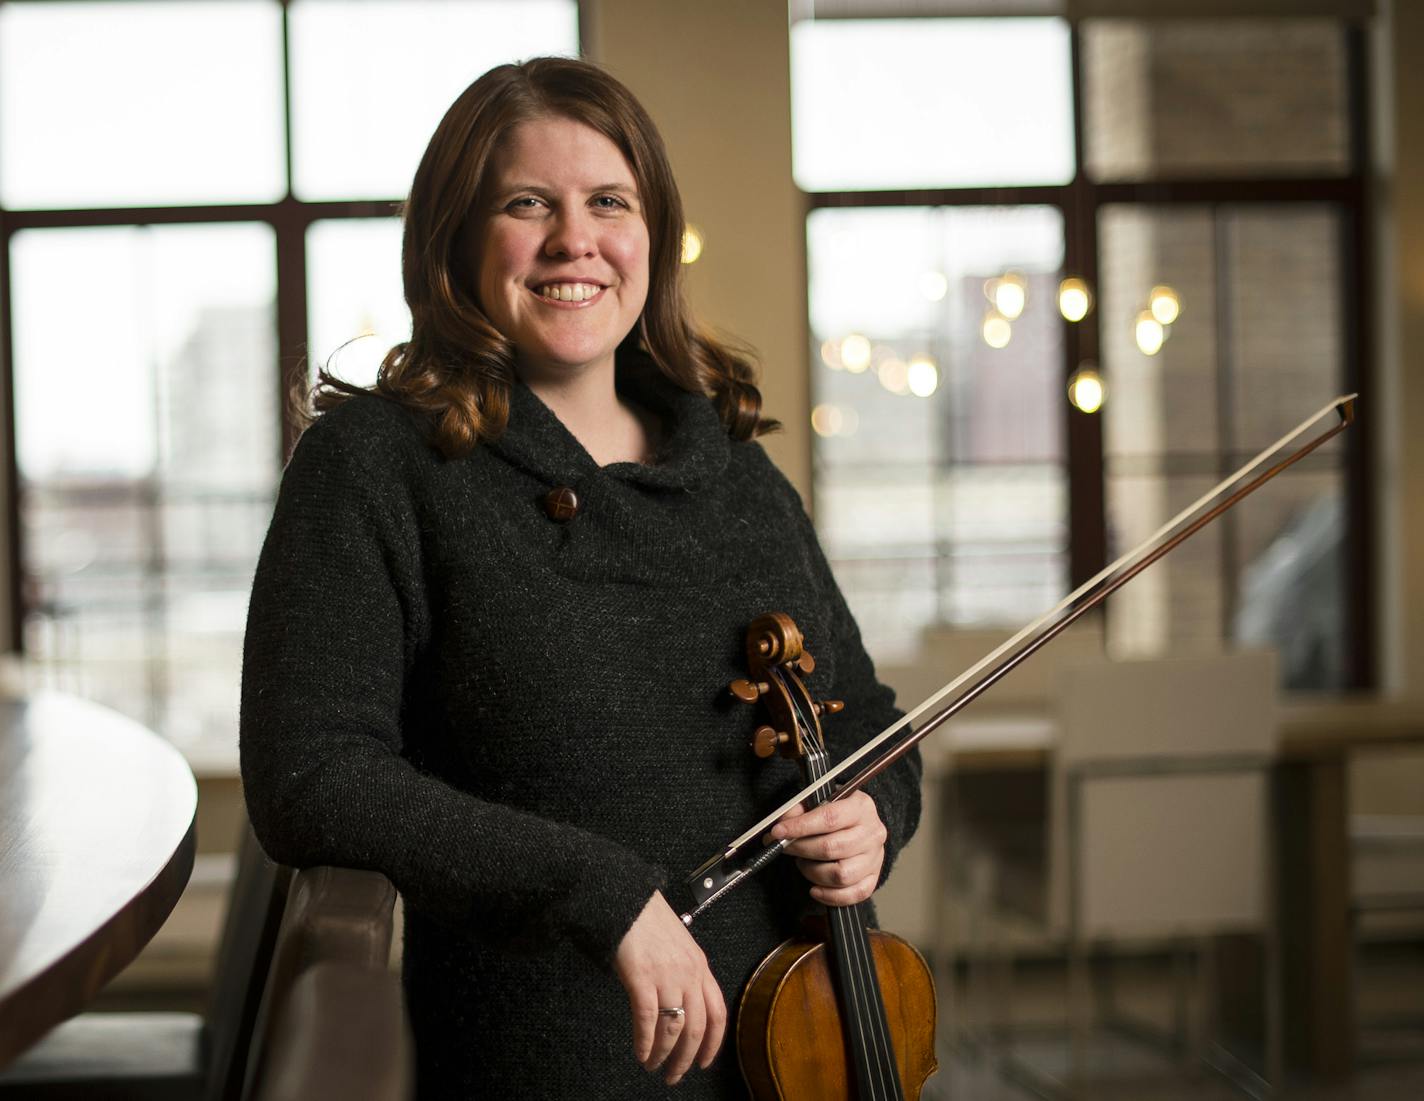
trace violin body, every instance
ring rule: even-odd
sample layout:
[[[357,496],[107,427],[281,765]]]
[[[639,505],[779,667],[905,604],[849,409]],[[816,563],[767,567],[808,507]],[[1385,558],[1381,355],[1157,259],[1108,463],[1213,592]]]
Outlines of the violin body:
[[[742,1074],[757,1101],[918,1101],[924,1082],[937,1068],[934,1053],[936,1006],[933,979],[921,955],[905,941],[867,926],[868,908],[857,904],[826,907],[823,919],[777,949],[760,964],[742,994],[735,1037]],[[778,755],[797,761],[808,781],[823,778],[829,766],[820,718],[844,710],[841,701],[812,699],[802,678],[816,667],[793,620],[780,612],[754,619],[747,632],[747,661],[751,679],[738,679],[728,687],[734,697],[746,703],[761,703],[772,723],[757,728],[751,746],[759,757]],[[807,805],[818,806],[833,796],[827,785],[814,791]],[[704,877],[704,888],[715,889],[716,875]]]
[[[856,1078],[835,990],[834,970],[827,940],[809,933],[787,940],[761,963],[743,991],[737,1015],[736,1046],[743,1075],[756,1101],[839,1101],[857,1098]],[[934,984],[927,964],[915,948],[895,935],[871,928],[866,931],[878,976],[904,1098],[917,1101],[925,1081],[938,1069],[934,1054],[936,1011]]]

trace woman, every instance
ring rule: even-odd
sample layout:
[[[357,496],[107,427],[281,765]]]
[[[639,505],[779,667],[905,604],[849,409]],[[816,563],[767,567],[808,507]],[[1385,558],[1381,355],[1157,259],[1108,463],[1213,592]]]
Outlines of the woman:
[[[758,961],[791,931],[810,900],[838,906],[868,898],[918,819],[918,761],[906,760],[844,804],[789,815],[776,827],[792,854],[711,909],[690,935],[670,905],[686,873],[800,785],[793,765],[758,761],[746,747],[757,717],[725,692],[742,669],[744,628],[772,609],[794,616],[819,661],[812,690],[845,699],[848,713],[826,723],[839,756],[894,719],[891,692],[879,685],[796,495],[752,438],[769,427],[746,360],[693,328],[681,292],[682,209],[659,136],[629,91],[593,65],[565,59],[539,59],[487,72],[446,113],[419,167],[405,212],[404,275],[413,339],[391,351],[373,394],[326,380],[316,400],[323,413],[304,434],[288,466],[254,585],[245,650],[241,765],[253,827],[274,860],[298,866],[327,863],[383,870],[406,899],[404,971],[422,1097],[657,1097],[688,1075],[678,1097],[743,1097],[734,1057],[716,1058],[734,999]]]

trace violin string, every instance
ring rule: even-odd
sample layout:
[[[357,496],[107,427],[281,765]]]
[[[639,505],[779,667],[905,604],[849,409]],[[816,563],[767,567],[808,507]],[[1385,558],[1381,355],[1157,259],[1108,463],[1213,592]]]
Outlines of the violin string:
[[[833,924],[835,933],[832,942],[841,962],[840,969],[846,985],[846,1006],[850,1020],[846,1024],[855,1028],[863,1067],[857,1069],[857,1075],[866,1074],[864,1084],[872,1101],[885,1098],[882,1079],[882,1061],[879,1057],[877,1039],[868,1002],[869,988],[861,959],[857,952],[858,944],[844,907],[830,906],[827,919]],[[818,747],[812,760],[815,774],[823,774],[825,770],[825,752]],[[823,796],[828,793],[828,787],[817,790]]]
[[[1204,505],[1244,478],[1276,453],[1330,414],[1357,398],[1357,393],[1339,396],[1260,452],[1239,469],[1217,484],[1138,544],[1090,578],[1052,608],[952,680],[831,769],[824,778],[827,783],[835,780],[896,735],[906,730],[914,720],[938,704],[1037,631],[1064,613],[1085,595],[1132,560],[1149,553],[1153,545],[1181,526]],[[723,852],[735,853],[760,836],[788,811],[812,793],[813,787],[807,786],[726,845]]]
[[[828,906],[828,921],[834,924],[836,934],[832,940],[846,987],[847,1010],[853,1022],[868,1077],[863,1084],[870,1096],[865,1101],[896,1101],[902,1094],[886,1017],[881,1008],[869,939],[858,906]],[[829,754],[818,726],[804,711],[800,697],[805,688],[794,675],[799,691],[793,691],[779,666],[771,666],[769,672],[778,682],[793,711],[793,720],[800,730],[805,746],[806,774],[815,786],[811,796],[816,806],[825,803],[832,793],[829,780],[823,780],[828,770]]]
[[[832,906],[828,917],[837,927],[836,943],[845,963],[843,971],[849,987],[848,1000],[862,1051],[870,1065],[866,1069],[871,1076],[866,1083],[873,1100],[892,1101],[897,1096],[898,1077],[886,1020],[876,1008],[874,965],[859,907]],[[824,776],[829,760],[825,746],[814,726],[808,724],[796,698],[791,695],[798,718],[814,748],[808,755],[808,769],[813,777]],[[823,803],[831,792],[827,783],[816,792]]]

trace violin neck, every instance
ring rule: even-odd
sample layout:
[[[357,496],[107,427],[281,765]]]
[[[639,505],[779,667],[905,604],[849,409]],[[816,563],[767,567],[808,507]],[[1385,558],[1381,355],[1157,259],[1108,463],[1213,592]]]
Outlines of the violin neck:
[[[904,1101],[904,1097],[862,904],[843,907],[828,907],[828,929],[842,1023],[856,1080],[858,1101]],[[814,752],[805,758],[808,783],[818,779],[828,770],[824,752]],[[819,787],[813,801],[818,805],[829,797],[829,790]]]

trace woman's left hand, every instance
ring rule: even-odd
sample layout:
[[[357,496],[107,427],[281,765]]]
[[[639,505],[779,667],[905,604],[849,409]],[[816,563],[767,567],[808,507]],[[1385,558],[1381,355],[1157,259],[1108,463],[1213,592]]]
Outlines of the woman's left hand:
[[[828,906],[849,906],[869,898],[876,887],[884,860],[887,830],[879,816],[873,799],[863,791],[857,791],[844,799],[806,811],[799,806],[786,813],[769,832],[771,840],[792,839],[785,852],[798,858],[797,864],[803,875],[813,884],[810,893],[815,900]]]

